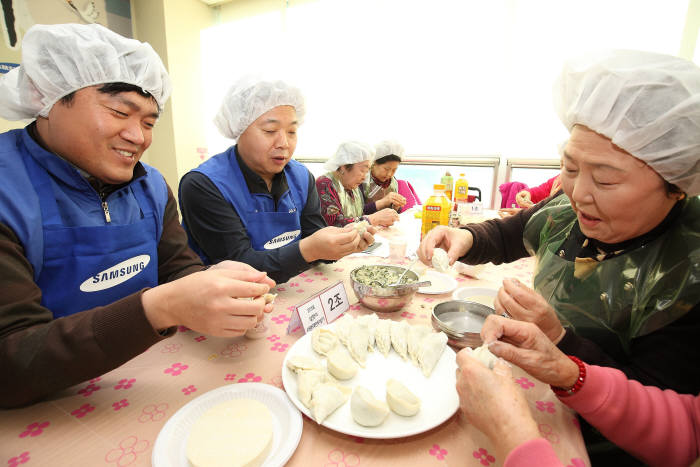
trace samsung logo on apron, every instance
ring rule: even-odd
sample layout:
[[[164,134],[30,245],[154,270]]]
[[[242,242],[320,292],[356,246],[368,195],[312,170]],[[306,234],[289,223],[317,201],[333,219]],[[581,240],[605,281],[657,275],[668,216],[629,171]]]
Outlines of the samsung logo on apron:
[[[288,244],[301,234],[301,230],[295,230],[293,231],[285,232],[271,239],[267,242],[263,246],[265,250],[275,249]]]
[[[92,276],[83,282],[80,286],[81,292],[94,292],[107,289],[122,283],[137,275],[146,268],[150,261],[150,255],[139,255],[124,261]]]

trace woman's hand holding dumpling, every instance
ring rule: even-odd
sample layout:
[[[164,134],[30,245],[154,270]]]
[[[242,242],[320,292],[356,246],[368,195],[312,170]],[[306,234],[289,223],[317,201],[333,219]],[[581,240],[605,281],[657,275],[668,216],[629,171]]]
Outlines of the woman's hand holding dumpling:
[[[503,286],[499,290],[494,305],[497,314],[514,317],[514,319],[533,323],[538,326],[555,345],[563,338],[565,331],[554,310],[540,294],[515,279],[509,278],[503,280]]]

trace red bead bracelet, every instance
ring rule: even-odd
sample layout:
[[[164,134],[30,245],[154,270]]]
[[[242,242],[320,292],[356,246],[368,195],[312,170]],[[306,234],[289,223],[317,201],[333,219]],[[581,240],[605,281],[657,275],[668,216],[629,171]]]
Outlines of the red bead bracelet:
[[[571,388],[567,389],[559,387],[550,386],[552,390],[556,395],[560,397],[564,397],[569,396],[579,391],[583,385],[585,381],[586,373],[586,368],[584,363],[578,358],[574,356],[569,355],[568,358],[572,360],[577,365],[579,370],[579,374],[577,379],[575,383]]]

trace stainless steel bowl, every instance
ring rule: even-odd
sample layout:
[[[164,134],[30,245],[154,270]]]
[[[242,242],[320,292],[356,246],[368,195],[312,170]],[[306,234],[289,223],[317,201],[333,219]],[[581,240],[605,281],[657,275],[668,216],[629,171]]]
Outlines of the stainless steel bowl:
[[[439,331],[443,331],[448,337],[448,343],[453,346],[458,348],[469,347],[476,348],[482,344],[480,333],[481,329],[486,318],[489,314],[495,313],[494,309],[485,305],[475,302],[463,300],[452,300],[437,304],[433,309],[431,320],[434,328]]]
[[[410,303],[417,290],[419,287],[408,284],[397,287],[379,287],[366,285],[359,282],[355,279],[355,273],[360,267],[353,269],[350,274],[351,283],[355,294],[360,302],[367,307],[375,311],[382,312],[393,312],[399,310]],[[394,270],[401,275],[406,269],[405,267],[382,264],[364,265],[367,266],[378,266]],[[404,277],[418,281],[418,276],[414,271],[409,270]]]

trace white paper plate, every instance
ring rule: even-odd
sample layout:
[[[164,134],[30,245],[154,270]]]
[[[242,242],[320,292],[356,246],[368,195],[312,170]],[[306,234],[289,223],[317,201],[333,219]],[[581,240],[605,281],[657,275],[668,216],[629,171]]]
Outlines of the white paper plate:
[[[426,378],[418,367],[403,359],[392,349],[386,358],[377,349],[369,354],[365,368],[360,368],[356,376],[349,380],[339,382],[343,385],[352,388],[358,385],[366,387],[378,400],[385,400],[385,386],[388,379],[393,378],[401,382],[421,400],[421,408],[414,417],[402,417],[391,411],[381,426],[373,427],[365,427],[356,423],[352,417],[349,400],[324,420],[322,425],[338,432],[365,438],[387,439],[404,437],[422,433],[439,425],[452,416],[459,407],[459,399],[456,390],[456,353],[447,346],[430,377]],[[283,383],[289,397],[297,408],[313,420],[310,410],[298,400],[296,375],[287,368],[287,361],[290,356],[300,355],[313,356],[325,365],[325,360],[313,351],[311,345],[311,335],[307,334],[298,340],[287,353],[282,370]]]
[[[428,270],[419,277],[419,280],[429,280],[432,282],[431,286],[418,288],[418,293],[425,294],[444,294],[452,292],[457,286],[457,280],[449,275],[432,270]]]
[[[489,288],[471,287],[463,287],[453,291],[452,298],[456,300],[463,300],[474,301],[485,305],[494,308],[493,302],[497,294],[498,290]]]
[[[283,466],[293,454],[300,440],[303,424],[301,415],[283,391],[271,385],[260,383],[240,383],[220,387],[201,395],[179,409],[168,421],[161,430],[155,442],[152,454],[152,465],[156,467],[192,467],[186,456],[187,437],[194,422],[201,417],[206,410],[218,404],[234,399],[254,399],[265,404],[269,409],[273,417],[273,445],[263,467]]]

